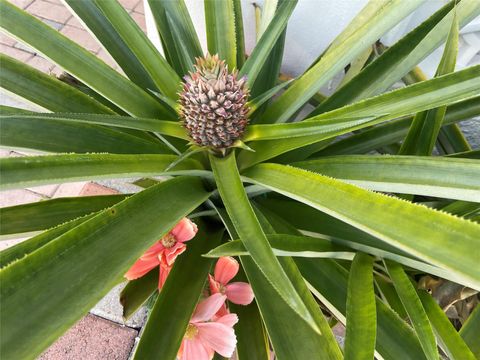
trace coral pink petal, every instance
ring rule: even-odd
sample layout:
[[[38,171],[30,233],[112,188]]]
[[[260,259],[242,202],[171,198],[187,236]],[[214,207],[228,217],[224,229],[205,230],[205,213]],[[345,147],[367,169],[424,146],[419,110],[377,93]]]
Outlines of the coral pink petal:
[[[152,258],[151,260],[145,261],[141,259],[137,260],[131,268],[125,273],[124,277],[128,279],[129,280],[133,280],[138,278],[141,277],[147,273],[152,269],[159,265],[159,261],[158,258]]]
[[[209,297],[202,301],[198,304],[190,322],[195,323],[203,321],[209,321],[217,312],[222,306],[226,300],[226,296],[218,293]]]
[[[146,251],[140,258],[141,259],[145,261],[149,261],[150,260],[153,258],[157,257],[157,256],[164,248],[163,244],[159,241],[160,242],[157,242]]]
[[[224,285],[226,285],[237,273],[239,269],[239,264],[234,258],[230,257],[220,257],[216,264],[215,268],[214,273],[215,280]]]
[[[222,316],[215,321],[215,322],[223,324],[229,327],[233,327],[238,321],[238,316],[235,314],[232,313]]]
[[[185,242],[191,240],[196,234],[198,230],[196,224],[191,221],[187,218],[183,218],[171,231],[171,234],[175,237],[178,242]]]
[[[211,294],[219,293],[220,291],[219,284],[209,273],[208,277],[209,281],[209,285]]]
[[[213,319],[215,321],[219,318],[225,315],[229,314],[229,310],[227,309],[226,304],[223,304],[221,308],[218,310]]]
[[[235,282],[227,285],[226,290],[227,299],[235,304],[243,305],[247,305],[252,302],[254,298],[254,294],[250,284],[243,282]]]
[[[196,324],[199,331],[197,336],[206,346],[210,347],[215,351],[221,355],[228,358],[232,356],[236,346],[236,337],[233,328],[227,326],[223,324],[214,322],[210,322],[208,323],[202,323]]]
[[[159,278],[158,289],[160,290],[164,285],[171,270],[171,267],[161,265],[159,268]]]
[[[203,343],[198,339],[194,339],[190,340],[184,339],[182,345],[182,353],[180,359],[183,360],[210,360],[213,356],[213,352],[207,350]]]
[[[186,249],[186,245],[182,243],[178,242],[177,242],[170,248],[165,248],[161,255],[160,262],[168,266],[172,266],[178,255],[182,254]]]

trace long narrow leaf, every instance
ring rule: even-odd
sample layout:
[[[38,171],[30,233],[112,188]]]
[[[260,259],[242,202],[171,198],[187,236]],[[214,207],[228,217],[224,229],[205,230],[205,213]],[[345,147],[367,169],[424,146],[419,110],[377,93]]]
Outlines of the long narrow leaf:
[[[421,302],[411,281],[405,273],[402,267],[394,262],[386,261],[385,263],[390,277],[404,307],[417,334],[421,345],[428,359],[439,359],[435,337],[431,326]]]
[[[183,217],[205,200],[209,194],[204,190],[200,180],[192,177],[172,179],[150,188],[127,199],[76,227],[31,254],[1,270],[1,318],[2,328],[9,330],[1,335],[1,353],[6,358],[33,359],[67,329],[79,319],[117,283],[118,279],[150,245],[167,232]],[[80,257],[83,261],[74,261]]]
[[[93,112],[98,113],[113,114],[113,111],[80,91],[56,79],[21,62],[0,53],[0,83],[1,87],[23,98],[48,110],[56,112],[73,112],[84,113]]]
[[[111,116],[95,114],[84,114],[62,113],[45,113],[13,114],[0,115],[0,120],[3,124],[9,121],[16,123],[23,121],[25,122],[38,120],[38,123],[51,123],[57,121],[57,126],[60,126],[64,123],[77,123],[101,125],[154,132],[182,139],[189,140],[188,135],[179,122],[142,118],[134,118],[123,116]]]
[[[256,80],[250,88],[251,94],[252,97],[256,97],[274,87],[278,81],[280,73],[281,64],[282,64],[287,29],[285,28],[280,36],[277,40],[262,68],[257,76]],[[257,40],[261,37],[272,20],[281,2],[286,0],[277,1],[279,0],[267,0],[263,6],[261,20],[261,25],[257,32]],[[257,121],[261,120],[261,117],[257,117],[253,120]]]
[[[279,0],[266,0],[262,7],[258,6],[259,14],[258,19],[256,19],[256,33],[257,41],[261,37],[272,20],[275,14],[278,4]]]
[[[118,33],[119,35],[142,64],[160,91],[165,95],[176,100],[180,84],[180,78],[156,49],[133,19],[129,15],[125,9],[116,1],[109,1],[93,0],[98,8],[100,9]]]
[[[471,150],[470,146],[458,124],[444,125],[440,130],[436,144],[438,152],[443,155]],[[418,66],[417,66],[401,79],[407,84],[412,84],[417,82],[426,81],[427,79],[426,75],[422,72]],[[400,151],[400,147],[396,152]],[[394,149],[391,153],[395,153]]]
[[[246,54],[245,53],[245,46],[244,31],[242,9],[241,0],[233,0],[234,21],[235,21],[236,51],[237,58],[236,59],[237,68],[241,69],[245,61]]]
[[[119,300],[123,308],[122,315],[124,319],[130,318],[158,289],[159,277],[159,268],[154,268],[142,277],[128,282],[126,286],[122,290],[120,294]]]
[[[480,236],[480,228],[478,224],[402,200],[361,189],[355,186],[303,170],[275,164],[263,164],[246,171],[243,175],[251,181],[292,198],[298,200],[356,227],[406,252],[432,264],[451,271],[462,277],[467,285],[477,289],[480,288],[480,272],[477,265],[478,258],[473,250],[478,247]],[[435,222],[435,227],[430,226]],[[396,211],[392,212],[393,207]]]
[[[330,79],[354,59],[363,51],[377,40],[381,35],[394,26],[401,20],[420,5],[421,1],[399,1],[394,0],[382,2],[386,4],[366,22],[333,50],[329,52],[314,66],[297,79],[289,89],[283,94],[279,98],[266,112],[263,116],[270,122],[284,122],[288,119],[302,106]]]
[[[441,128],[438,136],[437,147],[440,153],[450,154],[452,153],[470,151],[472,149],[468,141],[464,135],[458,124],[449,124],[451,125],[446,125]]]
[[[302,318],[315,330],[319,331],[311,315],[277,260],[255,215],[248,199],[246,195],[236,166],[234,152],[225,158],[218,158],[212,155],[210,157],[210,161],[219,192],[224,202],[228,213],[241,239],[250,253],[255,263],[261,270],[264,275],[281,298]]]
[[[466,69],[402,88],[343,107],[317,116],[311,117],[300,123],[286,124],[260,125],[252,126],[246,140],[276,138],[268,136],[268,129],[282,129],[287,128],[292,133],[294,129],[315,124],[326,124],[328,120],[346,119],[346,124],[370,117],[379,118],[383,121],[439,106],[446,105],[478,96],[478,87],[480,83],[480,64]],[[265,135],[256,134],[256,129],[264,129]],[[293,136],[306,136],[307,132],[300,134],[293,134]]]
[[[8,106],[4,105],[0,105],[0,114],[31,114],[32,112],[31,110],[27,110],[25,109]]]
[[[270,351],[270,347],[267,334],[265,332],[264,326],[256,302],[246,306],[239,306],[234,304],[230,304],[231,310],[239,316],[239,322],[236,326],[235,330],[237,337],[237,350],[236,348],[237,359],[242,360],[267,360],[271,359]]]
[[[62,155],[40,156],[0,159],[0,171],[2,175],[0,182],[0,189],[6,189],[77,180],[161,175],[165,170],[178,157],[171,155],[125,155],[103,154],[78,154],[76,155]],[[201,165],[197,161],[190,159],[186,159],[173,168],[179,170],[191,170],[200,169]]]
[[[355,253],[348,248],[332,244],[329,239],[325,239],[303,236],[298,236],[283,234],[268,234],[267,238],[276,256],[312,257],[333,257],[352,260]],[[244,245],[240,240],[233,240],[223,244],[203,255],[209,257],[234,256],[248,256],[249,254]]]
[[[419,291],[418,297],[419,296],[425,310],[436,334],[439,342],[450,357],[451,359],[458,360],[475,360],[476,358],[460,336],[443,311],[435,301],[432,296],[424,291]]]
[[[342,80],[338,87],[340,87],[349,82],[354,77],[360,73],[364,67],[371,57],[372,56],[373,46],[372,48],[368,48],[363,52],[355,59],[351,62],[349,69],[345,73],[345,75]]]
[[[312,67],[323,57],[330,53],[337,51],[337,48],[344,42],[348,40],[351,36],[357,32],[362,30],[362,27],[367,26],[372,18],[379,12],[383,11],[383,8],[388,5],[389,0],[369,0],[366,4],[342,31],[332,42],[324,53],[320,56],[318,60],[313,63]]]
[[[413,117],[400,119],[381,125],[370,128],[338,141],[322,149],[312,156],[322,155],[349,154],[359,154],[368,152],[399,141],[404,138],[407,133]],[[448,107],[444,121],[445,124],[450,124],[470,118],[480,114],[480,97],[474,97],[474,98],[456,103]]]
[[[297,0],[290,0],[282,2],[277,11],[274,20],[270,22],[265,32],[261,37],[258,43],[241,69],[240,76],[247,75],[247,83],[250,87],[255,83],[256,79],[269,55],[272,49],[283,32],[292,13],[297,3]]]
[[[64,36],[48,25],[14,6],[6,0],[1,0],[0,5],[0,11],[2,18],[1,27],[11,35],[21,41],[26,43],[59,65],[69,73],[127,112],[132,115],[149,117],[168,116],[166,109],[140,88],[86,50]],[[102,3],[112,3],[110,0]]]
[[[467,69],[393,91],[335,110],[313,117],[301,122],[284,124],[252,125],[245,136],[245,141],[252,140],[265,140],[250,145],[255,152],[243,152],[238,156],[243,168],[291,150],[369,126],[381,123],[392,119],[439,106],[446,105],[477,96],[480,83],[480,66],[474,66]],[[280,139],[288,137],[288,140],[271,142],[267,139]],[[290,139],[293,137],[299,137],[299,139]]]
[[[20,259],[59,237],[60,236],[96,215],[95,213],[69,221],[63,224],[50,229],[19,243],[0,252],[0,269],[13,262]]]
[[[476,308],[473,311],[469,316],[466,322],[462,326],[459,332],[460,335],[465,342],[477,358],[480,358],[480,344],[478,341],[478,335],[480,331],[480,305],[477,304]]]
[[[270,345],[256,301],[246,306],[238,305],[231,303],[229,304],[230,310],[238,315],[239,321],[235,327],[235,332],[237,336],[237,347],[236,352],[238,360],[270,360]],[[241,281],[248,282],[248,280],[243,269],[240,269],[240,273],[236,275],[236,280]]]
[[[345,325],[346,313],[348,278],[348,273],[346,269],[331,259],[315,259],[295,258],[295,261],[305,280],[309,283],[309,287],[317,298],[321,301],[336,318]],[[416,360],[425,359],[418,340],[407,324],[392,310],[376,298],[377,320],[377,333],[376,350],[385,360],[394,360],[403,359]],[[271,213],[267,214],[269,220],[280,232],[298,235],[298,231],[285,220]]]
[[[315,299],[304,280],[293,259],[289,257],[281,257],[279,261],[294,285],[298,293],[314,318],[321,332],[320,336],[318,336],[318,343],[322,349],[321,353],[328,359],[341,359],[341,351],[339,345],[334,336],[332,330],[319,307]],[[255,206],[255,212],[265,232],[269,234],[275,234],[278,230],[271,224],[270,224],[264,214]]]
[[[183,76],[189,71],[193,71],[194,58],[204,55],[187,9],[183,0],[172,1],[168,0],[149,0],[148,3],[150,7],[158,29],[165,55],[170,64],[174,67],[178,75]]]
[[[304,234],[309,233],[316,237],[320,235],[329,238],[333,242],[342,239],[349,242],[346,246],[351,247],[353,243],[383,250],[391,253],[409,257],[408,253],[381,241],[375,237],[367,233],[324,212],[318,210],[306,204],[286,198],[278,199],[276,194],[272,194],[266,199],[261,199],[257,200],[262,206],[284,218],[289,219],[289,223]],[[296,214],[300,216],[293,216]],[[366,251],[358,250],[364,252]]]
[[[354,156],[347,156],[327,157],[291,164],[294,166],[337,178],[373,190],[386,192],[416,194],[469,201],[480,202],[480,164],[476,160],[435,157],[431,158],[408,156]]]
[[[454,2],[449,2],[419,26],[401,39],[368,66],[357,76],[344,86],[339,89],[312,113],[317,114],[334,109],[359,100],[376,95],[390,88],[395,82],[399,80],[424,58],[444,42],[451,27],[452,21]],[[476,1],[467,1],[457,4],[457,16],[459,20],[460,26],[464,26],[479,14],[480,8]]]
[[[375,295],[373,285],[373,258],[367,255],[361,253],[357,253],[351,265],[348,283],[346,320],[345,353],[345,359],[373,359],[376,339],[376,316]]]
[[[249,109],[249,115],[250,117],[264,104],[268,101],[274,96],[281,90],[285,87],[289,85],[290,81],[286,81],[268,89],[268,90],[254,98],[248,101],[247,105]]]
[[[478,150],[472,150],[459,153],[455,153],[453,154],[447,155],[447,157],[456,158],[465,158],[476,159],[480,159],[480,149],[476,149]]]
[[[259,73],[255,82],[251,88],[251,96],[260,96],[268,91],[273,89],[277,83],[280,73],[283,58],[286,36],[286,28],[278,39]],[[256,123],[262,123],[262,116],[258,113],[252,120]],[[280,84],[288,83],[290,86],[290,79]],[[267,105],[265,105],[260,109],[264,110]]]
[[[378,292],[384,302],[390,306],[402,319],[407,319],[408,315],[393,285],[390,280],[383,276],[378,274],[374,276],[375,284],[378,290]]]
[[[93,1],[89,0],[84,1],[70,0],[65,0],[66,5],[84,24],[98,40],[108,52],[128,77],[132,81],[143,89],[154,89],[155,86],[152,80],[132,51],[119,35],[113,26],[103,14]]]
[[[1,218],[0,235],[11,234],[35,231],[47,229],[73,219],[99,211],[111,206],[126,198],[128,195],[117,195],[93,196],[54,199],[33,203],[1,208],[0,213]]]
[[[79,120],[75,121],[59,121],[51,114],[40,115],[42,114],[33,114],[6,116],[0,116],[0,145],[7,147],[33,149],[42,151],[59,153],[70,152],[81,153],[106,152],[114,154],[157,153],[172,153],[163,143],[151,138],[141,138],[135,135],[102,126],[84,123]],[[81,118],[90,116],[85,114],[69,114],[70,118],[77,116]],[[177,124],[173,123],[166,128],[170,128]],[[130,123],[133,118],[127,118]]]
[[[463,201],[456,201],[451,203],[441,208],[443,212],[444,211],[460,216],[467,218],[471,218],[472,217],[480,214],[480,204],[476,203],[469,202]]]
[[[399,151],[399,155],[431,155],[446,113],[446,106],[441,107],[416,114],[414,118],[408,133]],[[439,65],[437,69],[436,76],[447,74],[455,70],[456,59],[458,50],[459,27],[456,13],[454,13],[452,23],[445,47],[444,52]]]
[[[187,72],[189,68],[193,68],[193,58],[189,58],[183,57],[178,46],[176,46],[177,39],[175,35],[176,33],[174,27],[166,13],[164,5],[163,7],[164,2],[156,1],[149,1],[148,4],[154,19],[162,49],[166,60],[179,76],[181,76]],[[177,1],[170,3],[178,3]],[[150,39],[150,34],[147,33]]]
[[[338,347],[326,322],[319,310],[310,293],[307,289],[295,264],[290,258],[279,259],[282,267],[305,300],[308,305],[313,308],[316,315],[322,317],[316,319],[322,331],[321,335],[314,331],[304,320],[291,310],[290,306],[285,301],[278,301],[272,302],[271,299],[279,295],[268,280],[250,257],[241,257],[242,263],[255,293],[257,302],[273,345],[276,356],[282,359],[308,358],[312,354],[323,354],[328,359],[338,359],[340,355]],[[231,237],[239,237],[229,220],[220,210],[221,217],[229,230]],[[271,233],[275,230],[266,222],[262,214],[257,212],[265,232]],[[297,337],[302,338],[302,346],[298,346]]]
[[[459,283],[463,283],[463,278],[452,272],[432,265],[382,241],[377,238],[362,231],[333,217],[301,203],[290,200],[281,200],[272,198],[267,200],[262,200],[261,205],[281,216],[286,219],[302,233],[320,240],[329,240],[335,245],[349,248],[353,251],[358,251],[370,254],[376,257],[393,260],[409,268],[415,269],[427,273]],[[300,250],[290,246],[287,248],[282,244],[288,250],[285,255],[295,256],[294,252]],[[326,253],[313,253],[312,257],[328,257]],[[344,255],[348,257],[348,253],[335,252],[335,255],[340,257]],[[300,256],[308,257],[304,255],[300,252]],[[315,243],[315,247],[321,247]],[[315,251],[313,245],[311,250]],[[326,251],[326,246],[322,244]]]
[[[292,315],[284,316],[291,313],[291,309],[284,301],[271,301],[277,296],[277,292],[271,285],[251,258],[246,257],[241,260],[257,298],[257,302],[267,327],[268,333],[273,345],[275,353],[280,359],[286,359],[307,358],[313,354],[323,354],[328,358],[338,359],[338,357],[327,357],[322,348],[324,344],[320,340],[320,335],[312,330],[300,317]],[[302,338],[301,347],[298,338]],[[311,336],[312,332],[318,336]],[[307,337],[303,334],[309,334]]]
[[[297,259],[296,262],[305,279],[309,282],[314,293],[343,324],[345,324],[346,314],[347,290],[347,284],[348,272],[340,265],[335,263],[331,260],[325,259]],[[378,299],[376,299],[377,321],[377,330],[376,351],[385,359],[393,360],[404,359],[416,360],[425,359],[422,349],[417,338],[411,329],[393,310]]]
[[[73,76],[67,72],[63,71],[57,78],[61,81],[75,88],[83,93],[88,96],[96,100],[114,111],[116,113],[125,116],[129,114],[126,112],[90,87]],[[171,114],[172,117],[172,111]]]
[[[233,0],[225,0],[221,1],[211,0],[204,0],[205,14],[208,48],[210,54],[218,54],[221,59],[225,60],[230,70],[231,69],[237,68],[236,37],[235,28],[235,19],[234,4]]]
[[[406,266],[453,281],[459,281],[459,279],[447,271],[419,260],[411,256],[400,254],[402,252],[397,250],[389,251],[380,243],[378,247],[366,245],[359,241],[352,241],[323,234],[311,233],[307,233],[311,236],[295,236],[282,234],[276,235],[266,235],[276,256],[281,257],[289,256],[299,258],[330,258],[348,260],[352,260],[356,252],[364,252],[375,256],[393,260]],[[250,255],[240,240],[235,240],[222,245],[212,250],[203,256],[211,257],[230,256],[243,256]]]
[[[379,257],[396,261],[410,268],[415,269],[441,277],[453,281],[462,281],[462,279],[447,271],[419,260],[401,251],[386,245],[382,242],[374,238],[369,239],[365,242],[365,233],[357,231],[352,236],[340,237],[322,233],[306,232],[311,236],[295,236],[282,234],[266,236],[276,256],[282,257],[289,256],[298,258],[302,257],[309,258],[331,258],[347,260],[352,260],[357,251],[364,252]],[[211,257],[230,256],[244,256],[249,254],[245,247],[240,240],[235,240],[222,245],[212,250],[203,256]],[[327,221],[320,217],[315,221]],[[297,214],[305,215],[303,211]],[[342,227],[346,227],[345,223]]]

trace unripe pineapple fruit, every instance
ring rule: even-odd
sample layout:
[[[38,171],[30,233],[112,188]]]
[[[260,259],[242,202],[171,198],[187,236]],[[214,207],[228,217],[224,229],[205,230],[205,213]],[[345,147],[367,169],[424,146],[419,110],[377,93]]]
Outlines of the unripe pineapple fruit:
[[[240,139],[244,132],[248,122],[247,115],[248,109],[246,104],[249,92],[245,83],[245,78],[238,79],[238,71],[229,72],[225,61],[221,61],[217,55],[208,55],[204,58],[197,58],[195,67],[196,71],[185,76],[183,90],[180,96],[180,113],[183,123],[191,138],[196,144],[222,150],[232,146],[236,140]]]

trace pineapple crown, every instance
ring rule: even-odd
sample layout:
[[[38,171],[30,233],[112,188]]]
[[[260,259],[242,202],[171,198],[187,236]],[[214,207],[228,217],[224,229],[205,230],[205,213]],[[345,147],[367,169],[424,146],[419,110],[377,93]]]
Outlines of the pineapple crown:
[[[248,123],[247,116],[248,112],[247,101],[249,92],[246,86],[246,81],[245,77],[238,79],[238,70],[229,71],[225,61],[219,59],[218,55],[208,55],[204,58],[196,58],[195,71],[184,77],[184,86],[179,98],[180,106],[180,114],[183,124],[192,140],[198,145],[206,147],[223,152],[241,138]]]

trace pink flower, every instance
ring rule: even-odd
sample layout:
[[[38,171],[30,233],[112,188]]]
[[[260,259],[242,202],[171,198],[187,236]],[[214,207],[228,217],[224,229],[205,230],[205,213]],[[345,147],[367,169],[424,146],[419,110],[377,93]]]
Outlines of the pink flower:
[[[218,311],[225,304],[226,296],[218,293],[207,298],[198,304],[185,333],[178,355],[179,360],[212,360],[215,351],[222,356],[228,358],[232,356],[236,346],[236,338],[233,327],[238,321],[237,314],[229,314],[219,318],[214,321],[210,321]]]
[[[147,250],[134,264],[127,272],[124,276],[129,280],[133,280],[143,276],[155,267],[159,266],[160,275],[159,278],[159,289],[162,288],[177,256],[184,252],[186,248],[185,242],[191,240],[196,234],[198,230],[197,226],[187,218],[183,218],[171,231]]]
[[[244,282],[237,282],[229,283],[232,278],[238,273],[239,265],[235,259],[231,257],[220,257],[216,264],[213,277],[209,275],[210,290],[212,294],[220,293],[225,295],[230,302],[241,305],[248,305],[253,301],[254,297],[253,291],[250,285]],[[224,315],[226,312],[226,307],[224,306],[218,315]]]

